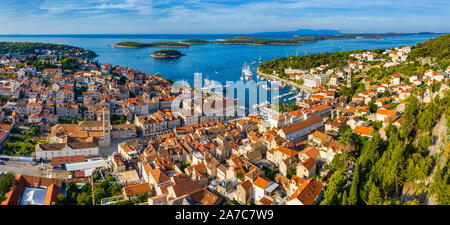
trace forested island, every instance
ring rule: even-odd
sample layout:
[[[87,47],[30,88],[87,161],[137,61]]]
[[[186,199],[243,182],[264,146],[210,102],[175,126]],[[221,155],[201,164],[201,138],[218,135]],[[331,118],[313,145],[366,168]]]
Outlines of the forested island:
[[[17,54],[22,55],[37,54],[44,54],[44,50],[47,51],[53,51],[57,52],[57,56],[61,57],[78,55],[79,57],[92,59],[98,56],[95,52],[78,47],[68,45],[60,44],[45,43],[31,42],[0,42],[0,54]]]
[[[206,44],[210,43],[209,41],[198,39],[187,39],[189,40],[185,40],[180,43],[191,44]]]
[[[136,48],[155,47],[189,47],[189,45],[187,44],[182,43],[178,42],[156,42],[148,43],[130,42],[121,42],[114,44],[110,45],[111,47],[128,48]]]
[[[333,39],[372,39],[379,40],[385,37],[396,37],[400,36],[421,35],[431,35],[435,33],[424,32],[419,33],[378,33],[356,34],[340,34],[330,35],[310,36],[286,39],[276,39],[258,38],[245,36],[241,36],[213,41],[209,41],[198,39],[190,39],[178,42],[155,42],[149,43],[127,42],[121,42],[116,44],[110,45],[111,47],[132,48],[157,47],[188,47],[192,44],[229,44],[252,45],[298,45],[305,42],[314,42],[322,40]]]
[[[152,54],[149,57],[161,59],[174,58],[178,58],[184,55],[180,52],[175,50],[158,50],[160,51],[156,51]]]

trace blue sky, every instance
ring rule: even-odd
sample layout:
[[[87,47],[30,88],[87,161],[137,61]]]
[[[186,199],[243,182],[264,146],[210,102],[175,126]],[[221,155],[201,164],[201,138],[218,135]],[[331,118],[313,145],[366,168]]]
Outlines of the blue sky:
[[[259,0],[248,0],[244,1],[230,0],[184,0],[180,1],[170,0],[0,0],[0,34],[93,34],[106,33],[110,34],[123,33],[143,33],[147,34],[176,33],[247,33],[271,31],[283,31],[296,30],[301,28],[316,29],[334,29],[345,33],[366,32],[418,32],[422,31],[441,32],[450,32],[450,1],[446,0],[317,0],[281,0],[277,1]]]

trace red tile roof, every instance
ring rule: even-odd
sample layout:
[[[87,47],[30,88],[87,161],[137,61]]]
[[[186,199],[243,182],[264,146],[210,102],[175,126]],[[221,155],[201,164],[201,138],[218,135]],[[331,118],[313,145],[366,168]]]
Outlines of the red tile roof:
[[[354,130],[354,133],[360,134],[362,135],[371,136],[372,133],[374,129],[372,126],[368,127],[358,126],[356,126]]]

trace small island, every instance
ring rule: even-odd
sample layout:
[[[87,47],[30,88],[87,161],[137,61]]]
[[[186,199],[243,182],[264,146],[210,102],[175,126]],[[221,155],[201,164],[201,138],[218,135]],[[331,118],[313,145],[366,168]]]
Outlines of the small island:
[[[205,40],[197,39],[187,39],[189,40],[185,40],[179,43],[189,44],[187,45],[192,44],[208,44],[212,42],[210,42]]]
[[[180,52],[175,50],[157,50],[159,51],[155,51],[152,55],[149,55],[149,57],[161,59],[176,58],[178,58],[184,55]]]

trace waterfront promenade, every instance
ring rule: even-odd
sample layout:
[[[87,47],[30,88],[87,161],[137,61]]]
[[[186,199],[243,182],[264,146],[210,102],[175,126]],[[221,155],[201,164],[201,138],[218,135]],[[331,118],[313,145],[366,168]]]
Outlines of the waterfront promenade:
[[[256,71],[258,75],[263,76],[267,78],[273,79],[285,83],[290,86],[299,89],[307,91],[311,93],[315,91],[315,89],[301,85],[291,81],[283,79],[277,76],[266,74],[259,71],[259,69],[256,70]]]

